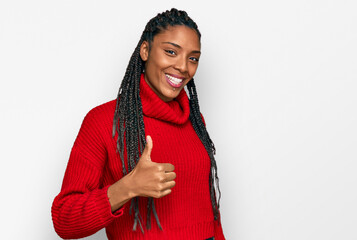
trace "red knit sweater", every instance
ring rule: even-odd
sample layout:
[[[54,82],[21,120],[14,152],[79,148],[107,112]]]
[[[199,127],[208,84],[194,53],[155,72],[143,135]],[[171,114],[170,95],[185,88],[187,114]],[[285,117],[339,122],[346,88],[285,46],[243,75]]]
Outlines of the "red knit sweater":
[[[153,148],[151,154],[152,161],[162,163],[170,163],[175,166],[176,184],[169,195],[154,200],[157,213],[163,230],[159,229],[152,215],[151,230],[146,230],[145,226],[146,220],[147,198],[139,197],[139,208],[144,224],[144,235],[139,229],[133,231],[133,215],[129,214],[130,201],[114,213],[112,213],[107,194],[108,187],[123,177],[121,160],[116,150],[116,138],[112,138],[112,126],[116,99],[96,107],[89,111],[83,121],[77,137],[72,148],[60,193],[55,197],[52,207],[52,217],[55,229],[58,235],[63,238],[81,238],[92,234],[105,227],[108,239],[125,239],[132,240],[139,239],[168,240],[183,239],[201,240],[212,237],[219,240],[225,239],[221,226],[214,218],[210,199],[209,186],[210,159],[203,145],[195,132],[189,119],[189,101],[186,93],[183,89],[175,100],[168,102],[164,102],[157,96],[145,81],[142,74],[140,85],[140,93],[143,109],[145,129],[145,134],[151,136],[153,140]]]

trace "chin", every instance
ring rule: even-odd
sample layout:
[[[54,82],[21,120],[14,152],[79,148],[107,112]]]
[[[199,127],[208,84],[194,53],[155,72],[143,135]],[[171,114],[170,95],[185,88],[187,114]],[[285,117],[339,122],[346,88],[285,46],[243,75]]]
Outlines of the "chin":
[[[179,95],[180,90],[175,90],[175,93],[164,94],[165,98],[169,100],[167,101],[171,101]],[[169,90],[172,91],[173,93],[173,90]]]

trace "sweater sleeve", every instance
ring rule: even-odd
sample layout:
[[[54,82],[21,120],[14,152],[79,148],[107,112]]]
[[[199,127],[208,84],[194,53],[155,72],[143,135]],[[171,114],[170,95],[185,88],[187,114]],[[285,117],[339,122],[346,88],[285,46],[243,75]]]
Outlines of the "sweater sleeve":
[[[214,222],[215,238],[215,240],[225,240],[225,237],[224,236],[221,222],[218,222],[216,219]],[[201,112],[201,117],[204,124],[206,127],[206,124],[203,116]]]
[[[215,238],[215,240],[225,240],[225,237],[224,236],[221,222],[218,222],[216,219],[214,222]]]
[[[101,184],[102,172],[107,155],[105,147],[103,143],[99,125],[96,116],[95,111],[91,110],[86,116],[83,121],[75,142],[72,148],[63,181],[60,193],[54,199],[51,210],[53,223],[55,230],[60,237],[65,239],[86,237],[95,233],[123,214],[123,207],[112,213],[111,208],[107,194],[108,185],[101,188]]]

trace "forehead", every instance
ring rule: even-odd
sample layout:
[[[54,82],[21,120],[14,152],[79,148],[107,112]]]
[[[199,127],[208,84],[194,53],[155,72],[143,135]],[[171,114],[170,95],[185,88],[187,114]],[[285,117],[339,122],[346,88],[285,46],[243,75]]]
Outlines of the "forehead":
[[[163,30],[159,33],[153,38],[153,44],[156,45],[160,45],[164,43],[165,42],[171,42],[181,46],[182,48],[186,48],[190,50],[200,50],[200,41],[196,31],[186,26],[178,25],[174,26],[170,26],[166,28],[168,29]]]

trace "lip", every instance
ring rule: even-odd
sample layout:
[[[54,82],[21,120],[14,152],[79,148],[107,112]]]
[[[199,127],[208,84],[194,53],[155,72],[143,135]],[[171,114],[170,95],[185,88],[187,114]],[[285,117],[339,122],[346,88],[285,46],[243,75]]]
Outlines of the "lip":
[[[176,78],[181,79],[182,79],[183,81],[184,77],[178,75],[167,73],[165,73],[171,76]]]
[[[181,83],[177,84],[175,84],[169,80],[169,79],[165,74],[165,78],[169,85],[175,88],[178,88],[182,86],[183,84],[183,80]],[[167,74],[174,77],[176,76],[175,75],[169,74]],[[180,79],[183,79],[181,76]],[[178,77],[176,77],[176,78],[180,78]]]

